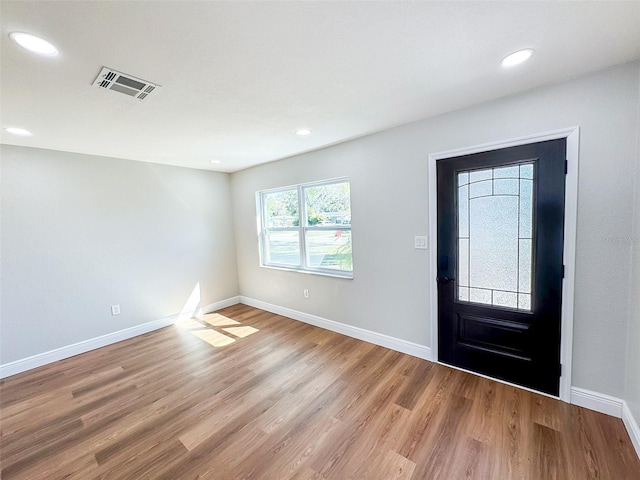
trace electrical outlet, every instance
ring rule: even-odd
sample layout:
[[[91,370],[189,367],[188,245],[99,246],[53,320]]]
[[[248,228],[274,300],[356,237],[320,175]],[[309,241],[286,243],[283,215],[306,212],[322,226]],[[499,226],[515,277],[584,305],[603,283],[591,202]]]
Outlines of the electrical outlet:
[[[304,289],[303,292],[304,298],[309,299],[309,291],[308,289]]]
[[[111,312],[112,316],[115,316],[120,315],[120,306],[119,304],[117,305],[112,305],[111,308]]]

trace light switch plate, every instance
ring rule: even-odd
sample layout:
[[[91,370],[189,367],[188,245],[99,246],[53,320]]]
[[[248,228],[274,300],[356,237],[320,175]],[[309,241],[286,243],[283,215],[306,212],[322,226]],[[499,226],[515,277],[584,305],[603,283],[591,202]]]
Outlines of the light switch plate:
[[[414,239],[414,248],[417,249],[428,249],[427,238],[426,236],[415,236]]]

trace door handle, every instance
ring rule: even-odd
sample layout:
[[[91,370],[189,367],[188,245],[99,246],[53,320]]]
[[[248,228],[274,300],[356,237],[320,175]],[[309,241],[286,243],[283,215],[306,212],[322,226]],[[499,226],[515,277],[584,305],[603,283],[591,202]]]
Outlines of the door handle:
[[[438,276],[436,279],[438,283],[447,283],[454,282],[455,280],[455,278],[450,278],[445,276],[443,277]]]

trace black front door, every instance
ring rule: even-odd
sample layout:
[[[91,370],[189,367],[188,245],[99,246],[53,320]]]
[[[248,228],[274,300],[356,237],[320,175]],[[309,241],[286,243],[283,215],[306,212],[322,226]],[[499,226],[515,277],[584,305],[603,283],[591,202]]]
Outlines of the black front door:
[[[561,311],[562,294],[566,141],[561,139],[439,160],[437,164],[438,234],[437,232],[439,361],[554,395],[559,394]]]

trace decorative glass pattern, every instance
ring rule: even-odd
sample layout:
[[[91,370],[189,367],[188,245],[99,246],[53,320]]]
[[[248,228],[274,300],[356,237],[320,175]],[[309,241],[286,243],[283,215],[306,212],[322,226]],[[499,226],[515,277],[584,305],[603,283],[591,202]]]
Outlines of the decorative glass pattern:
[[[534,163],[525,163],[511,166],[458,172],[458,281],[457,286],[458,301],[484,304],[531,311],[533,224],[533,197]]]

